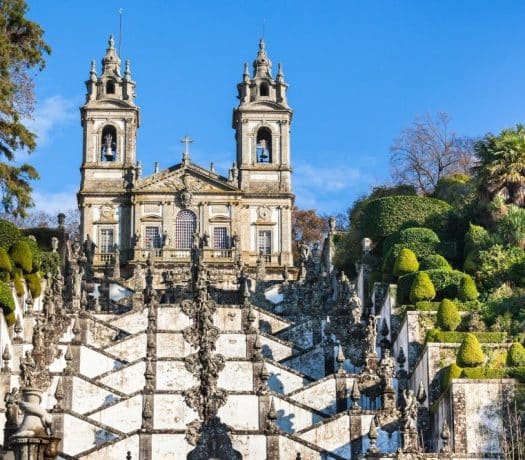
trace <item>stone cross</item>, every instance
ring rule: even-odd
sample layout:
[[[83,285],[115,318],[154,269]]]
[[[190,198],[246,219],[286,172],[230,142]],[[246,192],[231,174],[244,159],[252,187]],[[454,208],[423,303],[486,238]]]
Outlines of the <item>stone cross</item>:
[[[184,144],[185,144],[183,155],[183,159],[185,160],[189,159],[189,144],[193,143],[195,141],[186,135],[184,138],[182,138],[180,142]]]

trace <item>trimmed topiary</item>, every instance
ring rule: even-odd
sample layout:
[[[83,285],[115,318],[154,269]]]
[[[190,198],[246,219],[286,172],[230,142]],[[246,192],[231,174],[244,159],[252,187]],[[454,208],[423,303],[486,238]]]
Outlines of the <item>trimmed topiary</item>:
[[[511,346],[508,352],[507,357],[507,366],[525,366],[525,348],[522,344],[518,342],[514,342]]]
[[[466,233],[464,239],[465,244],[464,251],[465,253],[469,253],[472,251],[477,251],[485,249],[489,247],[492,243],[492,239],[490,235],[486,229],[480,226],[476,225],[470,224],[469,229]]]
[[[451,363],[450,365],[446,367],[443,371],[441,383],[442,383],[442,389],[445,390],[451,383],[452,379],[459,379],[462,373],[462,368],[455,363]]]
[[[15,305],[11,290],[8,284],[0,281],[0,305],[2,308],[4,316],[5,316],[14,311],[15,311]]]
[[[409,273],[417,272],[419,268],[419,263],[415,254],[412,250],[405,248],[401,250],[401,251],[395,261],[393,269],[393,274],[398,277],[405,275]]]
[[[476,285],[474,281],[470,275],[466,275],[461,279],[458,291],[458,295],[459,299],[464,301],[475,300],[478,298],[479,294]]]
[[[448,299],[444,299],[440,304],[437,313],[437,323],[440,328],[445,331],[455,331],[461,321],[461,317],[456,306],[452,301]]]
[[[416,274],[410,290],[409,299],[410,297],[410,302],[414,304],[420,301],[427,300],[432,300],[436,296],[436,292],[433,284],[430,278],[426,272],[418,272]]]
[[[434,250],[440,242],[440,238],[432,229],[424,227],[411,227],[402,230],[386,238],[383,244],[383,254],[387,253],[389,249],[397,245],[411,249],[419,256],[425,255],[435,251]]]
[[[26,240],[19,240],[10,249],[9,253],[16,266],[20,267],[25,273],[30,273],[32,270],[32,264],[33,264],[31,248]]]
[[[42,291],[40,279],[40,276],[38,272],[34,273],[32,273],[24,275],[29,289],[33,298],[37,298],[41,295]]]
[[[25,240],[30,248],[32,260],[32,267],[30,271],[33,272],[39,271],[41,269],[42,259],[42,252],[33,236],[28,236]]]
[[[449,204],[437,199],[419,196],[390,196],[373,200],[367,203],[363,211],[362,224],[362,230],[363,234],[375,240],[380,240],[404,228],[418,226],[427,226],[438,233],[445,230],[447,226],[449,216],[452,208]]]
[[[13,281],[16,293],[18,297],[22,297],[25,293],[25,289],[23,276],[22,272],[20,268],[15,268],[13,272]]]
[[[459,366],[464,367],[474,367],[482,365],[485,361],[485,357],[480,344],[476,336],[471,333],[467,333],[460,346],[458,351],[457,358],[457,362]]]
[[[8,328],[16,323],[16,316],[15,311],[13,311],[4,316],[5,318]]]
[[[420,270],[430,270],[435,269],[447,271],[451,271],[452,267],[446,259],[446,258],[439,254],[432,254],[425,257],[421,260],[420,266]]]
[[[7,252],[4,248],[0,247],[0,271],[5,271],[3,272],[11,273],[13,269],[13,267],[11,261]]]
[[[7,251],[12,246],[22,237],[20,230],[12,223],[8,221],[0,219],[0,246]]]

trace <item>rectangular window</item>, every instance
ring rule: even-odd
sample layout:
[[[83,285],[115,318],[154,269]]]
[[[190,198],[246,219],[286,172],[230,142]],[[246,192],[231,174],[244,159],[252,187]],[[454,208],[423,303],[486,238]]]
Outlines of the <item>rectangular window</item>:
[[[271,254],[272,250],[271,243],[271,230],[259,230],[258,235],[258,253],[261,254],[266,255]]]
[[[227,227],[214,227],[213,234],[213,244],[215,249],[229,249],[230,245],[228,236]]]
[[[160,248],[161,246],[161,238],[159,228],[155,226],[147,226],[145,230],[145,240],[146,248]]]
[[[101,253],[108,253],[113,252],[114,246],[114,233],[113,229],[105,228],[100,230],[100,249]]]

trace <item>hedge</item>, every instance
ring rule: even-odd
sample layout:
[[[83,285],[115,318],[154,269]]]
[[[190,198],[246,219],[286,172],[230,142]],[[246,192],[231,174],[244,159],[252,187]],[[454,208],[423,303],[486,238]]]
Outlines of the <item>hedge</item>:
[[[465,244],[464,249],[465,254],[469,253],[473,251],[477,251],[488,248],[492,243],[492,239],[490,235],[486,229],[480,226],[476,225],[470,224],[469,229],[466,233],[464,239]]]
[[[24,275],[29,289],[33,298],[36,298],[40,296],[42,292],[41,284],[40,280],[41,280],[40,276],[38,272],[34,273],[32,273]]]
[[[27,243],[30,249],[32,258],[32,267],[31,272],[35,272],[39,270],[40,270],[42,262],[42,253],[38,246],[37,241],[31,238],[24,239]]]
[[[469,368],[464,368],[461,373],[460,378],[477,379],[498,379],[505,378],[508,374],[508,370],[505,368],[479,367],[471,367]]]
[[[7,252],[3,247],[0,247],[0,271],[5,271],[3,272],[11,273],[13,269],[13,267],[11,261]]]
[[[421,259],[420,265],[420,270],[432,270],[434,269],[448,271],[452,271],[452,267],[446,259],[446,258],[439,254],[432,254]]]
[[[22,238],[22,234],[18,228],[12,223],[8,221],[0,219],[0,245],[3,249],[8,250],[21,238]]]
[[[520,383],[525,383],[525,366],[521,366],[517,367],[511,367],[506,369],[507,371],[507,376],[513,378],[517,379]]]
[[[468,332],[450,331],[442,331],[438,329],[430,329],[427,333],[425,341],[427,342],[446,343],[461,343],[464,339],[467,333]],[[469,333],[476,337],[480,343],[504,343],[507,337],[507,332],[484,332],[479,332]]]
[[[25,289],[23,275],[20,268],[15,268],[13,276],[13,281],[16,293],[18,297],[22,297],[25,293]]]
[[[64,240],[65,236],[65,230],[58,228],[38,227],[32,228],[22,229],[23,234],[27,236],[32,235],[35,237],[38,244],[39,249],[42,251],[52,251],[51,243],[52,237],[56,237],[60,241]]]
[[[438,233],[445,231],[447,227],[448,218],[452,208],[448,203],[436,199],[419,196],[405,196],[392,196],[376,199],[368,202],[363,211],[362,226],[362,235],[375,240],[380,240],[395,233],[404,228],[420,226],[424,226],[430,228]]]
[[[411,286],[409,294],[409,298],[412,303],[415,303],[422,300],[432,300],[436,296],[436,292],[433,284],[430,278],[426,272],[417,272],[415,275],[414,280]]]
[[[444,299],[440,304],[437,313],[437,323],[440,328],[445,331],[455,331],[458,326],[461,322],[461,317],[459,313],[457,308],[453,302],[448,299]]]
[[[395,261],[393,269],[393,274],[396,276],[402,276],[409,273],[417,272],[419,268],[419,264],[416,255],[411,249],[403,248],[400,252]]]
[[[13,311],[4,316],[5,318],[8,328],[16,323],[16,315],[15,311]]]
[[[462,370],[455,362],[444,368],[441,380],[442,389],[445,390],[450,384],[452,379],[460,378]]]
[[[15,305],[11,290],[8,284],[0,281],[0,305],[2,308],[4,316],[6,316],[10,313],[15,311]]]
[[[9,252],[12,259],[15,263],[19,267],[26,273],[31,273],[33,265],[32,252],[30,246],[26,240],[20,240],[11,247]]]
[[[522,344],[518,342],[514,342],[511,346],[508,352],[507,357],[507,365],[512,366],[525,366],[525,349]]]
[[[465,275],[464,273],[456,270],[449,271],[433,269],[424,271],[429,276],[436,291],[436,299],[441,300],[444,298],[457,298],[461,281],[461,280]],[[409,299],[409,293],[415,278],[416,274],[412,273],[403,276],[398,279],[397,298],[399,304],[406,303]]]
[[[466,333],[457,353],[457,362],[460,367],[475,367],[484,363],[485,357],[482,349],[480,343],[475,335],[471,333]]]
[[[411,227],[402,230],[386,238],[383,244],[383,254],[385,254],[395,245],[399,244],[405,247],[411,248],[412,246],[424,248],[428,247],[433,249],[440,241],[438,235],[431,229],[424,227]]]
[[[48,252],[41,252],[41,261],[40,272],[45,276],[48,272],[55,276],[59,272],[61,263],[60,257],[58,253]]]
[[[476,285],[474,281],[470,275],[464,275],[460,282],[458,290],[458,297],[462,300],[467,301],[472,300],[476,300],[479,295]]]

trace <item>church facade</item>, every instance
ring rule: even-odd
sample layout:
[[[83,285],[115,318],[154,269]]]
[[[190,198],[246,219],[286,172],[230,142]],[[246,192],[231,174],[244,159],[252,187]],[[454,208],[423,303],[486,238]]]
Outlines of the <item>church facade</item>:
[[[239,260],[250,266],[255,265],[258,258],[263,256],[268,267],[292,266],[291,214],[294,198],[291,185],[290,132],[292,113],[287,101],[287,86],[280,66],[276,77],[272,77],[272,65],[261,39],[251,75],[246,64],[242,82],[238,84],[239,103],[233,113],[237,155],[227,177],[192,163],[189,150],[191,140],[187,136],[181,162],[164,170],[156,169],[151,176],[143,177],[141,163],[137,158],[137,133],[140,123],[140,109],[135,103],[135,87],[128,60],[122,77],[120,60],[111,37],[99,76],[93,61],[87,87],[86,103],[81,108],[83,135],[83,154],[78,202],[81,213],[81,227],[82,241],[89,236],[97,247],[95,265],[104,265],[118,249],[121,263],[143,261],[151,251],[157,260],[167,263],[187,263],[195,239],[202,239],[205,261],[219,264]]]

